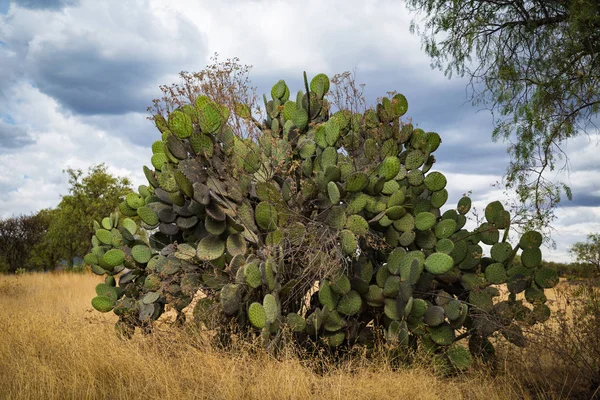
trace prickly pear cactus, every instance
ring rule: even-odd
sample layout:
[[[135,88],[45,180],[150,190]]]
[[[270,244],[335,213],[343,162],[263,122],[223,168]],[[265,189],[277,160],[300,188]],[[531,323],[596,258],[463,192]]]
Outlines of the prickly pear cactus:
[[[469,367],[471,355],[488,356],[494,351],[488,337],[498,331],[516,345],[525,343],[519,322],[531,324],[549,318],[543,290],[557,284],[556,272],[541,266],[541,234],[528,231],[514,247],[506,241],[511,218],[500,202],[490,203],[485,210],[485,222],[472,232],[464,228],[472,201],[464,196],[454,209],[447,206],[446,176],[432,169],[441,139],[437,133],[428,132],[401,121],[408,108],[407,99],[399,93],[361,114],[342,109],[332,114],[326,97],[331,83],[326,75],[318,74],[294,99],[285,81],[276,82],[271,91],[272,100],[265,99],[266,117],[262,123],[254,119],[249,107],[241,103],[230,109],[204,96],[166,115],[155,114],[154,121],[162,136],[152,146],[151,168],[143,167],[148,183],[122,201],[118,211],[97,224],[91,253],[84,258],[96,274],[107,275],[106,283],[98,286],[92,305],[101,312],[112,311],[119,316],[117,331],[130,336],[136,327],[149,328],[168,306],[182,313],[199,289],[205,294],[193,309],[197,324],[226,332],[232,326],[251,328],[268,343],[283,329],[289,329],[299,344],[313,338],[313,343],[342,348],[357,344],[370,345],[380,334],[393,346],[423,346],[459,370]],[[235,134],[229,122],[232,116],[248,121],[256,130],[245,135]],[[494,285],[506,285],[510,293],[508,300],[498,302],[499,290]],[[513,258],[520,251],[523,266],[513,266]],[[490,256],[484,256],[481,244],[491,246]],[[468,349],[456,341],[468,336]],[[141,229],[148,232],[148,241],[142,240]],[[524,291],[525,301],[515,299]]]

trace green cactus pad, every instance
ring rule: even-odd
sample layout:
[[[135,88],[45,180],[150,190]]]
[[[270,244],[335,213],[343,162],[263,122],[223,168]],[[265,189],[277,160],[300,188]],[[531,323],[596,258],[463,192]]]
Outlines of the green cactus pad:
[[[150,226],[156,226],[159,222],[158,214],[148,206],[142,206],[137,209],[137,212],[141,220],[145,223]]]
[[[171,112],[168,118],[168,124],[169,130],[180,138],[187,138],[192,134],[193,130],[192,120],[188,115],[183,112],[177,110],[172,112]]]
[[[106,217],[102,219],[101,224],[103,228],[107,230],[111,230],[113,227],[113,225],[111,219],[108,217]]]
[[[241,285],[235,284],[227,284],[220,290],[220,303],[224,313],[227,315],[232,315],[238,312],[241,306],[241,299],[243,290]]]
[[[103,244],[107,245],[111,245],[112,243],[112,238],[113,236],[111,232],[107,230],[103,229],[98,229],[95,233],[95,235],[99,241]]]
[[[487,291],[475,289],[470,291],[469,296],[469,303],[475,307],[484,311],[485,312],[491,312],[493,305],[492,297]]]
[[[382,194],[387,195],[391,195],[395,193],[400,190],[400,184],[395,180],[386,181],[381,192]]]
[[[345,229],[340,232],[340,241],[342,250],[344,254],[352,256],[356,254],[356,250],[358,245],[358,242],[356,237],[352,231],[347,229]]]
[[[466,214],[470,211],[471,207],[471,200],[469,197],[465,196],[459,200],[456,211],[462,215]]]
[[[91,303],[94,309],[96,309],[96,310],[104,313],[109,312],[113,309],[114,305],[114,301],[104,296],[98,296],[93,298]]]
[[[262,275],[260,271],[259,266],[257,262],[253,262],[248,264],[244,268],[244,272],[245,280],[246,284],[252,288],[257,288],[261,285],[262,281]]]
[[[137,232],[137,225],[134,221],[129,218],[124,218],[126,219],[122,220],[122,225],[131,235],[135,235]]]
[[[454,264],[452,257],[447,254],[436,252],[427,257],[424,264],[427,271],[435,275],[441,275],[446,273],[451,270]]]
[[[198,121],[202,132],[207,133],[215,133],[219,128],[224,121],[226,115],[222,115],[222,112],[216,104],[209,102],[200,107],[199,108],[199,116]]]
[[[415,226],[415,220],[412,214],[406,214],[406,215],[393,223],[394,228],[400,232],[408,232],[413,230]]]
[[[427,325],[431,327],[435,327],[441,325],[445,320],[445,315],[444,308],[437,306],[429,306],[423,315],[424,321]]]
[[[460,318],[462,314],[463,308],[463,303],[462,303],[458,300],[453,299],[443,306],[444,310],[445,313],[449,320],[454,321]]]
[[[327,317],[323,326],[326,331],[333,332],[339,331],[341,329],[346,326],[346,322],[344,320],[337,311],[334,310],[328,313]]]
[[[346,190],[349,192],[359,192],[366,188],[369,182],[368,176],[364,173],[360,172],[356,172],[347,177],[346,184]]]
[[[533,309],[533,313],[534,317],[537,321],[542,323],[547,321],[550,318],[551,312],[550,308],[547,305],[543,304],[536,304]]]
[[[271,92],[271,94],[273,99],[281,99],[284,97],[287,87],[287,86],[284,80],[280,80],[272,87]]]
[[[393,320],[401,320],[403,315],[404,310],[399,308],[397,299],[393,299],[385,298],[384,303],[384,314],[389,318]]]
[[[144,289],[145,289],[149,291],[154,291],[159,289],[161,284],[161,280],[159,276],[158,275],[150,274],[152,275],[148,275],[144,281]]]
[[[319,98],[323,98],[325,94],[329,91],[330,84],[329,79],[326,75],[321,73],[316,75],[310,82],[310,90],[316,94]]]
[[[488,222],[492,224],[495,224],[503,218],[504,208],[500,201],[495,201],[488,204],[485,209],[485,217]]]
[[[304,318],[296,313],[289,313],[286,318],[286,322],[287,324],[293,332],[303,332],[306,328],[306,322]]]
[[[432,172],[428,174],[425,178],[424,183],[427,188],[432,191],[438,191],[444,189],[447,183],[446,177],[442,173],[435,171],[437,172]]]
[[[350,215],[346,221],[346,228],[351,231],[358,236],[362,236],[366,235],[369,231],[369,227],[368,223],[362,216],[358,215]]]
[[[151,259],[152,255],[152,251],[148,246],[144,245],[135,245],[131,250],[131,254],[134,260],[139,263],[141,264],[145,264],[146,263]]]
[[[452,364],[457,370],[462,371],[468,369],[472,364],[473,360],[469,350],[456,344],[446,349],[446,354],[448,358]]]
[[[336,308],[339,313],[350,316],[359,313],[362,305],[362,300],[360,294],[353,290],[352,290],[340,298]]]
[[[316,144],[313,140],[307,139],[306,139],[301,142],[301,147],[299,144],[298,151],[299,154],[302,159],[308,159],[314,155],[316,148]]]
[[[341,273],[331,279],[330,284],[332,290],[336,293],[340,295],[345,295],[351,290],[351,286],[349,278],[344,274]]]
[[[401,277],[397,276],[391,275],[386,280],[384,284],[383,291],[383,295],[386,297],[391,298],[395,298],[398,294],[400,290]]]
[[[544,304],[547,300],[547,298],[543,290],[538,289],[534,287],[530,287],[525,290],[525,299],[531,304]]]
[[[434,343],[439,345],[446,346],[450,345],[454,342],[455,336],[454,330],[448,323],[444,323],[436,327],[429,328],[430,336]]]
[[[103,283],[99,283],[101,284],[96,285],[95,290],[97,295],[100,296],[105,297],[109,299],[114,302],[115,301],[120,297],[118,291],[118,289],[113,286],[109,284]]]
[[[271,231],[276,229],[278,220],[278,214],[274,206],[267,202],[263,201],[256,206],[255,212],[255,216],[256,222],[259,227],[264,230]]]
[[[454,249],[454,243],[452,240],[448,239],[441,239],[436,242],[435,250],[438,252],[450,255]]]
[[[424,174],[421,170],[417,169],[415,169],[408,172],[406,178],[410,186],[421,186],[424,182]]]
[[[332,333],[325,335],[327,342],[330,347],[337,347],[341,345],[344,342],[345,338],[345,333],[343,332],[334,332],[336,333]]]
[[[228,252],[233,256],[242,255],[246,254],[247,248],[246,240],[242,234],[234,234],[227,237],[226,247]]]
[[[302,109],[298,109],[293,112],[292,117],[291,119],[293,123],[298,129],[302,131],[302,130],[306,129],[307,126],[309,121],[309,116],[306,110]]]
[[[431,229],[436,224],[436,219],[435,215],[429,212],[421,212],[416,215],[415,220],[415,227],[421,231],[425,231]]]
[[[521,255],[521,261],[523,265],[528,268],[534,268],[539,266],[542,262],[542,254],[540,249],[536,247],[531,248],[524,249]]]
[[[332,290],[327,279],[321,282],[318,294],[319,301],[322,306],[326,308],[330,311],[334,310],[339,300],[339,295]]]
[[[403,116],[407,111],[408,109],[408,102],[405,96],[399,93],[395,95],[394,96],[391,101],[392,110],[396,118]]]
[[[505,283],[507,278],[506,271],[502,263],[494,263],[487,266],[485,270],[485,278],[489,283],[494,284],[501,284]]]
[[[263,300],[263,306],[266,316],[266,321],[270,324],[274,323],[277,318],[279,317],[280,313],[280,306],[276,298],[271,294],[266,294]]]
[[[513,249],[510,243],[505,242],[501,242],[493,245],[490,252],[491,256],[496,262],[500,263],[504,263],[509,257]]]
[[[534,277],[536,284],[541,288],[553,288],[558,283],[559,279],[556,270],[546,267],[541,267],[536,270]]]
[[[380,176],[384,177],[385,181],[390,181],[396,177],[400,170],[401,164],[399,159],[395,156],[387,156],[381,164],[379,168],[379,172]]]
[[[410,315],[417,318],[423,318],[428,308],[428,305],[426,301],[422,299],[416,298],[413,301],[412,307],[411,308]]]
[[[222,256],[225,250],[226,244],[219,237],[215,236],[208,236],[199,241],[197,249],[197,255],[200,260],[207,261],[212,261],[217,259]]]
[[[418,168],[422,166],[425,160],[424,154],[419,150],[411,150],[406,156],[406,158],[404,164],[406,168],[408,171],[417,169]]]
[[[368,305],[375,307],[383,305],[385,299],[383,295],[383,289],[376,285],[370,285],[368,292],[363,296]]]
[[[327,189],[328,197],[331,203],[335,205],[339,204],[340,198],[340,192],[338,187],[336,183],[334,182],[329,182],[327,185]]]
[[[109,266],[114,267],[118,266],[122,264],[125,258],[125,255],[122,250],[118,249],[111,249],[104,254],[103,259]]]
[[[438,239],[446,239],[450,237],[457,230],[457,225],[455,221],[451,219],[447,219],[439,222],[435,227],[435,234]]]
[[[97,256],[91,253],[89,253],[84,256],[84,262],[89,265],[97,265],[99,261]]]
[[[478,229],[479,234],[482,242],[487,245],[493,245],[499,242],[499,231],[492,224],[488,223],[483,223]]]
[[[339,138],[340,134],[340,128],[336,119],[329,119],[325,125],[325,139],[327,146],[335,146]]]
[[[536,231],[528,231],[522,236],[519,242],[519,246],[523,249],[529,249],[538,248],[541,246],[543,239],[542,235]]]
[[[248,317],[250,322],[255,328],[260,329],[264,328],[266,324],[267,320],[266,313],[264,307],[260,303],[254,302],[249,306],[248,311]]]

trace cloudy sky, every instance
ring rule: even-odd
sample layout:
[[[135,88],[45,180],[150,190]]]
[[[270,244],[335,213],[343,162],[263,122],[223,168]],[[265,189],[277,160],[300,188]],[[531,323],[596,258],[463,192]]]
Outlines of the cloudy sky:
[[[272,84],[282,78],[295,90],[300,89],[302,70],[309,74],[354,71],[359,82],[366,84],[365,94],[370,103],[387,91],[397,90],[409,98],[409,116],[422,128],[440,133],[444,142],[436,154],[436,169],[445,173],[449,179],[450,206],[469,189],[478,208],[502,196],[501,191],[490,186],[501,178],[509,159],[505,144],[491,142],[492,115],[469,104],[465,79],[448,80],[440,71],[430,69],[429,60],[420,47],[420,39],[409,32],[411,17],[400,1],[368,0],[321,1],[199,0],[0,0],[0,219],[55,206],[68,188],[64,168],[86,168],[105,161],[111,173],[130,177],[137,186],[145,182],[140,166],[149,164],[151,143],[160,136],[147,119],[146,107],[159,95],[158,85],[176,82],[179,70],[200,71],[216,51],[220,60],[238,56],[243,64],[252,65],[251,79],[260,92],[269,92]],[[574,201],[565,201],[558,210],[554,236],[558,249],[545,249],[546,259],[569,261],[568,246],[592,232],[600,232],[600,171],[598,135],[570,142],[566,150],[571,160],[571,175],[562,177],[573,189]]]

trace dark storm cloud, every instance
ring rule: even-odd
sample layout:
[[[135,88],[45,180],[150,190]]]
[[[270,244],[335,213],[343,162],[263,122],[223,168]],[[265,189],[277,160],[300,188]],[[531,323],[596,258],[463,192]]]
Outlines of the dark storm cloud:
[[[101,115],[83,116],[82,121],[98,128],[110,135],[123,138],[126,137],[129,142],[135,145],[141,146],[145,148],[149,148],[153,142],[160,139],[160,133],[156,128],[153,122],[146,118],[151,114],[143,112],[141,113],[130,113],[122,115]]]
[[[0,153],[18,149],[30,144],[34,144],[34,141],[22,127],[17,126],[7,123],[0,119]]]
[[[156,79],[161,73],[164,66],[159,63],[152,63],[147,60],[135,58],[133,54],[128,58],[104,58],[98,49],[86,47],[76,47],[66,46],[62,48],[54,48],[50,44],[43,52],[37,56],[31,72],[37,86],[44,93],[56,99],[66,108],[80,114],[121,114],[133,111],[143,111],[151,103],[143,91],[148,83]]]
[[[63,8],[67,6],[77,5],[79,2],[79,0],[12,0],[11,3],[23,8],[31,9],[52,10],[58,10]]]
[[[144,112],[154,97],[161,95],[158,86],[165,75],[177,73],[202,59],[206,48],[205,37],[191,21],[179,16],[175,18],[176,29],[170,29],[165,22],[148,10],[133,12],[124,4],[117,4],[108,11],[109,6],[100,4],[88,7],[76,8],[65,18],[65,24],[56,24],[54,20],[49,20],[47,32],[38,28],[44,20],[42,14],[29,11],[15,12],[5,18],[4,28],[0,19],[0,35],[5,43],[0,49],[0,61],[6,61],[10,74],[0,67],[0,77],[8,76],[13,78],[0,84],[3,93],[11,87],[17,77],[26,79],[40,91],[56,100],[65,110],[82,115],[112,115],[133,112]],[[43,0],[20,0],[27,6],[46,4]],[[53,0],[46,6],[57,5],[59,0]],[[71,1],[63,0],[60,4],[75,4]],[[24,17],[27,12],[30,18]]]
[[[600,207],[600,195],[594,194],[587,190],[583,189],[579,189],[577,192],[573,193],[573,198],[571,202],[565,197],[561,203],[561,207],[565,208],[570,207]]]

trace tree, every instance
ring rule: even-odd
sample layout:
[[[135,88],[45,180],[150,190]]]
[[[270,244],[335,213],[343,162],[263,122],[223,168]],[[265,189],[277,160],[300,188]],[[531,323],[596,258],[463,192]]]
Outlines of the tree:
[[[600,6],[596,0],[464,0],[407,0],[408,8],[426,15],[421,30],[413,20],[411,31],[421,34],[425,51],[432,59],[432,67],[445,68],[446,75],[451,77],[453,73],[469,76],[473,103],[487,103],[495,115],[494,139],[514,140],[509,147],[511,158],[504,181],[507,188],[515,189],[523,208],[531,212],[536,226],[547,226],[554,218],[554,210],[563,192],[571,199],[570,188],[562,183],[547,180],[544,173],[555,169],[558,160],[565,160],[563,168],[568,168],[568,161],[561,147],[567,139],[580,135],[595,126],[592,119],[600,113]]]
[[[39,214],[23,215],[2,220],[0,220],[0,271],[4,272],[13,273],[19,268],[27,268],[27,261],[30,254],[35,245],[43,238],[48,229],[50,222],[46,215],[38,213]]]
[[[62,259],[63,253],[56,250],[62,245],[56,241],[60,236],[53,233],[49,234],[48,233],[56,229],[56,221],[58,220],[60,211],[57,207],[53,209],[43,209],[37,215],[46,220],[48,224],[48,228],[45,235],[33,246],[28,256],[25,269],[30,270],[43,270],[45,271],[54,269],[59,264]]]
[[[83,257],[89,249],[89,240],[93,233],[93,222],[114,211],[124,196],[131,191],[131,183],[127,177],[115,177],[108,173],[105,163],[89,168],[88,173],[85,177],[81,170],[69,169],[65,171],[69,177],[70,188],[68,195],[63,196],[56,210],[52,215],[52,221],[43,242],[39,246],[38,260],[67,260],[69,267],[73,266],[74,257]]]
[[[575,256],[578,262],[588,263],[594,266],[600,274],[600,233],[592,233],[587,236],[587,242],[578,242],[573,245],[570,250],[571,254]]]

